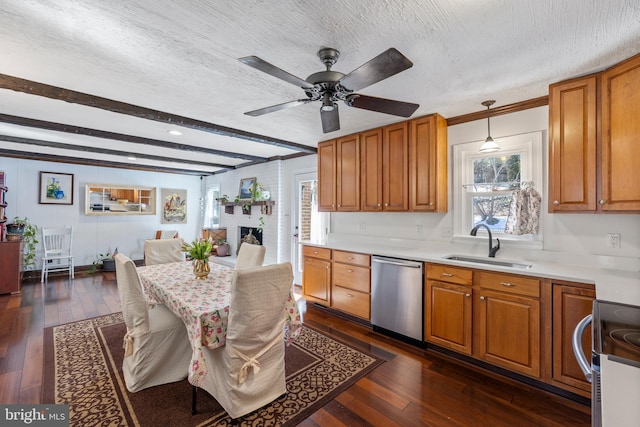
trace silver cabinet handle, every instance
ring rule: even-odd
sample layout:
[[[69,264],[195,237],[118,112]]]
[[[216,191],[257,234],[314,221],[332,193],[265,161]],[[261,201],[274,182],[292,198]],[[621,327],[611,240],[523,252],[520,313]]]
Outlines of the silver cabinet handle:
[[[466,298],[469,298],[470,296],[469,292],[468,294],[467,292],[465,295]]]
[[[557,206],[560,204],[559,201],[556,200],[552,203]]]
[[[350,298],[354,297],[354,295],[349,293],[346,294],[347,297],[352,297]]]
[[[513,287],[516,285],[506,282],[500,282],[501,285],[507,287]]]
[[[316,255],[318,254],[318,251],[316,251],[312,252]]]
[[[442,273],[442,276],[445,277],[453,277],[454,275],[455,274],[447,273]]]
[[[604,200],[600,200],[599,203],[601,205],[603,205],[607,202]]]
[[[480,296],[479,300],[480,299],[482,301],[486,300],[485,299],[485,297],[484,296]]]
[[[354,271],[351,269],[346,270],[350,273],[351,273]]]

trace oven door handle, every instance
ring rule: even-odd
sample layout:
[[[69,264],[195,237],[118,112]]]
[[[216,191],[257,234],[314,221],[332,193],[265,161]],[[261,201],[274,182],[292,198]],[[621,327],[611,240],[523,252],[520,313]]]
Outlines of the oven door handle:
[[[582,346],[582,336],[587,328],[592,322],[592,314],[589,314],[579,322],[574,330],[572,338],[572,343],[573,351],[579,366],[588,381],[592,382],[592,368],[587,358],[584,353]]]

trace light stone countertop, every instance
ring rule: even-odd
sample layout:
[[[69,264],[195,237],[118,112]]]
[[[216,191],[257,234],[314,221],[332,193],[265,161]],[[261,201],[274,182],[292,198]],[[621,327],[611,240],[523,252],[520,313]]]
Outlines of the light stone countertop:
[[[516,274],[570,281],[596,285],[596,299],[640,306],[640,259],[582,254],[574,254],[541,250],[521,250],[508,248],[508,242],[501,242],[503,247],[497,254],[495,260],[528,264],[533,266],[527,269],[448,260],[444,257],[452,255],[464,255],[488,259],[488,243],[486,239],[481,240],[482,245],[476,244],[470,245],[466,244],[435,241],[422,241],[398,240],[381,238],[375,239],[355,235],[330,238],[327,242],[300,241],[300,244],[368,254],[444,264]]]

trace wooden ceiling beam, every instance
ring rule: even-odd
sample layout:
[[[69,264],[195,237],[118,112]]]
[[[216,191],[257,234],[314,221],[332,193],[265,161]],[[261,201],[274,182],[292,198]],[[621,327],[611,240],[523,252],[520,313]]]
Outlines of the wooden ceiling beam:
[[[317,148],[292,142],[218,125],[203,121],[152,109],[58,87],[3,74],[0,74],[0,88],[7,89],[19,92],[91,107],[126,115],[138,118],[160,122],[224,136],[238,138],[308,153],[317,153]]]

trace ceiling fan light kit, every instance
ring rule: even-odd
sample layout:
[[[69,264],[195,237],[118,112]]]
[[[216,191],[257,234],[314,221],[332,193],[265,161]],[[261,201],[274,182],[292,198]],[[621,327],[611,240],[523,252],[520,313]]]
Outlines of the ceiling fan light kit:
[[[495,152],[500,150],[500,146],[494,141],[490,134],[490,115],[488,112],[487,119],[488,135],[484,143],[480,146],[479,152],[484,153],[488,153]],[[495,103],[495,100],[488,100],[483,102],[482,101],[482,105],[487,107],[487,111],[489,112],[490,107]]]
[[[332,48],[323,48],[318,51],[318,56],[325,66],[326,70],[311,74],[305,81],[255,56],[239,58],[240,61],[254,68],[302,88],[306,94],[307,98],[287,102],[244,113],[253,117],[320,100],[322,104],[320,110],[323,133],[340,130],[337,101],[343,101],[347,106],[404,117],[410,117],[420,105],[399,101],[362,95],[354,92],[392,76],[414,66],[411,61],[394,48],[389,49],[347,74],[331,70],[332,66],[336,63],[340,55],[339,50]]]

